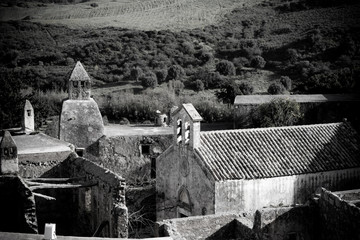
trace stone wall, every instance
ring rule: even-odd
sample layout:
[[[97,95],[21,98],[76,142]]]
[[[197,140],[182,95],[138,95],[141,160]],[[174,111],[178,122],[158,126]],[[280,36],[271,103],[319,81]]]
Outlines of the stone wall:
[[[60,125],[59,136],[61,140],[74,144],[77,147],[86,148],[98,141],[98,139],[104,135],[104,127],[101,114],[97,104],[91,97],[89,100],[67,100],[63,102],[61,115],[60,120]]]
[[[319,239],[319,223],[318,212],[316,206],[312,205],[310,206],[284,207],[274,208],[266,208],[256,211],[254,221],[254,225],[253,229],[258,239],[300,239],[304,240]]]
[[[156,157],[157,157],[171,145],[172,135],[160,135],[158,136],[128,136],[102,137],[99,141],[97,148],[99,153],[98,156],[90,155],[92,154],[86,155],[89,159],[120,175],[125,178],[128,185],[140,185],[145,182],[149,182],[153,178],[155,178],[156,166],[154,166]],[[151,175],[153,170],[153,176]]]
[[[331,240],[346,239],[360,239],[360,208],[342,199],[337,195],[329,191],[322,189],[321,196],[319,200],[321,230],[321,239]]]
[[[36,215],[35,201],[34,196],[31,191],[22,180],[19,176],[0,176],[0,231],[9,232],[36,233],[38,232],[37,220]]]
[[[193,151],[185,147],[181,147],[176,152],[173,148],[175,147],[171,147],[157,159],[157,177],[156,181],[157,199],[157,220],[181,217],[182,215],[189,216],[194,216],[205,215],[214,213],[214,182],[209,179],[210,174],[206,174],[206,170],[197,159]],[[188,196],[188,200],[186,200],[182,203],[180,194],[183,190]]]
[[[53,169],[45,177],[68,178],[77,178],[80,183],[90,184],[91,186],[82,188],[70,189],[55,189],[39,191],[40,193],[52,196],[56,198],[57,205],[50,205],[53,203],[45,203],[39,204],[38,212],[40,213],[42,221],[50,221],[62,224],[58,228],[58,232],[64,235],[87,236],[91,236],[103,225],[102,229],[98,235],[105,237],[113,237],[126,238],[128,233],[128,217],[127,208],[125,204],[125,180],[118,175],[86,159],[77,157],[73,155]],[[62,226],[69,229],[61,229]]]
[[[312,240],[318,239],[318,221],[316,208],[312,206],[299,206],[295,207],[284,207],[263,209],[255,212],[242,212],[221,214],[164,220],[157,223],[157,236],[169,236],[175,239],[184,239],[188,240],[195,239],[206,239],[210,240],[214,239],[240,239],[244,240],[265,239],[269,240],[288,239],[293,239]]]
[[[242,210],[246,211],[259,209],[263,207],[289,206],[295,204],[302,204],[309,200],[316,191],[323,187],[333,190],[341,190],[347,188],[357,188],[360,183],[360,168],[349,169],[308,174],[271,178],[248,180],[232,180],[215,183],[215,213],[227,212],[235,210]]]

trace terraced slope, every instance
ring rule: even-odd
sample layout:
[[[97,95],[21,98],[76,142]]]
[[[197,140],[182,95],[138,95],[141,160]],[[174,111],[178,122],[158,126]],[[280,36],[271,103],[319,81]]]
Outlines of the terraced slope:
[[[107,0],[103,1],[94,1],[72,5],[59,5],[51,4],[40,6],[35,4],[29,5],[29,8],[9,7],[0,7],[0,20],[17,20],[27,18],[33,21],[51,24],[62,24],[74,28],[91,28],[106,27],[110,26],[144,30],[159,30],[164,29],[179,30],[190,29],[216,23],[227,13],[235,8],[243,6],[249,6],[261,2],[260,0],[145,0],[141,1],[115,0]],[[99,7],[91,7],[90,3],[97,3]]]

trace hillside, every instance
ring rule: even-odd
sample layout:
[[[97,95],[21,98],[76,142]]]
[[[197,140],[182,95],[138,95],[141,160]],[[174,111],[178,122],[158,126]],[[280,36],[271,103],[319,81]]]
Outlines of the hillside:
[[[118,1],[109,0],[93,1],[82,1],[78,3],[63,4],[28,2],[14,6],[3,5],[0,9],[0,20],[2,21],[27,19],[34,22],[39,22],[45,24],[51,24],[64,25],[70,28],[82,28],[84,29],[104,27],[117,27],[142,30],[162,30],[166,29],[175,30],[181,30],[202,27],[212,24],[216,24],[225,14],[230,12],[235,8],[246,5],[251,6],[261,1],[259,0],[217,0],[213,1],[203,0],[145,0],[139,1],[117,0]]]
[[[127,3],[119,0],[107,3],[127,7],[147,3],[162,4],[173,3],[166,8],[181,15],[181,10],[190,7],[195,11],[195,4],[214,6],[227,6],[222,18],[199,25],[187,23],[187,15],[183,14],[184,18],[176,20],[178,28],[161,25],[172,30],[160,30],[150,24],[151,18],[133,21],[138,25],[131,29],[112,27],[101,28],[102,25],[85,13],[81,6],[90,10],[95,8],[89,7],[90,2],[72,5],[60,5],[64,9],[69,9],[69,19],[61,18],[61,10],[53,15],[46,11],[50,4],[44,7],[42,14],[50,14],[45,23],[61,23],[56,21],[71,21],[75,19],[93,24],[93,28],[74,27],[70,28],[53,24],[45,24],[30,21],[3,21],[0,25],[0,54],[1,82],[14,84],[18,82],[18,91],[22,88],[30,87],[25,93],[40,91],[56,91],[45,102],[35,94],[28,96],[33,102],[54,104],[59,95],[57,91],[66,89],[67,75],[76,61],[81,61],[95,82],[94,96],[101,105],[103,113],[116,120],[126,116],[132,121],[142,121],[150,119],[155,108],[165,111],[182,101],[193,101],[208,121],[227,120],[232,111],[216,99],[214,92],[223,91],[230,96],[234,94],[265,93],[270,85],[286,79],[287,90],[296,93],[338,93],[358,91],[360,50],[360,4],[336,4],[335,0],[331,6],[315,5],[302,1],[298,2],[266,1],[253,5],[236,7],[239,1],[172,1],[158,0]],[[3,16],[19,18],[23,16],[11,11],[35,11],[38,7],[3,7],[0,11],[7,12]],[[58,113],[57,107],[46,113],[46,106],[41,106],[43,113],[38,118]],[[171,24],[172,20],[166,17],[162,24]],[[123,89],[126,89],[127,102],[123,100]],[[162,9],[155,8],[151,10],[145,10],[146,14]],[[5,94],[0,100],[5,101],[10,98]],[[96,9],[102,10],[101,3]],[[143,93],[141,97],[133,93]],[[52,4],[53,9],[60,6]],[[161,86],[152,90],[157,84]],[[149,86],[145,91],[143,86]],[[13,91],[17,89],[9,86]],[[223,99],[226,103],[230,99]],[[155,100],[160,98],[164,101]]]

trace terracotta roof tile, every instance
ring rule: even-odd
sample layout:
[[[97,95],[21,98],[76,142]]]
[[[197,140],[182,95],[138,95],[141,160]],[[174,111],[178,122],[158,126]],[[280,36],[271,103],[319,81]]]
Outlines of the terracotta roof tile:
[[[343,169],[347,168],[360,167],[360,137],[352,127],[347,123],[333,123],[331,124],[325,124],[270,128],[219,131],[201,132],[201,146],[196,149],[216,180],[245,179],[263,178],[310,173]]]

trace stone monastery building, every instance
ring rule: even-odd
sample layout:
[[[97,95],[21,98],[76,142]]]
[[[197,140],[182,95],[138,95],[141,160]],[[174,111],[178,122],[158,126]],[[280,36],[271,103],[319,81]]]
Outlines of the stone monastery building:
[[[157,220],[180,217],[223,213],[234,211],[253,211],[264,207],[285,206],[304,203],[321,187],[333,190],[356,187],[360,179],[360,137],[348,122],[325,124],[269,128],[200,132],[200,125],[201,117],[192,104],[183,104],[178,110],[173,113],[174,131],[173,144],[157,158]]]

